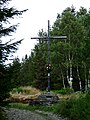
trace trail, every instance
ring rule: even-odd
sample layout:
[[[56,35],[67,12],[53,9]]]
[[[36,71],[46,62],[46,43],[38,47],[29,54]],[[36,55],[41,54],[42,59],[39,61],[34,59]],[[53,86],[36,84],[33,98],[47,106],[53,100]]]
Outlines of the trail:
[[[7,114],[8,119],[11,120],[67,120],[67,118],[62,118],[54,114],[46,112],[40,111],[36,110],[38,111],[33,112],[28,110],[24,110],[12,108],[5,108],[5,110]]]

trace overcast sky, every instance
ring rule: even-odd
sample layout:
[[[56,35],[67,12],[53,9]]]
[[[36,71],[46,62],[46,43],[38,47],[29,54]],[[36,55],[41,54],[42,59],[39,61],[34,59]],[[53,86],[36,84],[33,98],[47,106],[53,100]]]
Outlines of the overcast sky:
[[[76,9],[77,10],[82,6],[88,9],[89,11],[90,5],[90,0],[12,0],[12,2],[10,2],[10,6],[13,6],[19,10],[28,9],[30,9],[27,12],[22,15],[23,18],[16,19],[12,22],[15,23],[13,24],[20,23],[19,27],[18,27],[16,32],[12,37],[17,39],[15,40],[19,40],[23,38],[24,38],[24,40],[20,46],[19,45],[19,49],[15,54],[16,57],[17,55],[20,59],[26,55],[24,54],[26,54],[30,55],[31,51],[31,49],[33,49],[36,42],[36,40],[31,40],[30,38],[34,36],[36,37],[40,29],[41,31],[42,27],[46,32],[47,30],[47,21],[50,20],[51,27],[53,24],[53,22],[55,22],[57,15],[57,13],[63,13],[61,12],[67,8],[67,7],[71,7],[73,5]]]

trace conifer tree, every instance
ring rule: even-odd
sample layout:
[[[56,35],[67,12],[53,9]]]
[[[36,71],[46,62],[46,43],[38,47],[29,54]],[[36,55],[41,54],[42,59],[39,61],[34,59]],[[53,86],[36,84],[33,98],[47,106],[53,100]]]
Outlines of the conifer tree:
[[[4,62],[7,60],[11,53],[15,52],[18,48],[18,46],[21,42],[23,40],[18,40],[14,42],[13,41],[13,40],[6,41],[7,40],[7,36],[10,36],[11,34],[11,33],[15,32],[15,31],[17,27],[17,25],[12,25],[10,24],[10,20],[15,18],[15,16],[23,15],[21,14],[27,10],[25,10],[19,11],[13,7],[9,7],[9,2],[12,0],[0,0],[0,101],[2,102],[7,96],[8,90],[9,92],[10,84],[9,78],[10,76],[8,74],[6,67],[4,66]],[[5,41],[4,43],[3,38],[5,38]]]

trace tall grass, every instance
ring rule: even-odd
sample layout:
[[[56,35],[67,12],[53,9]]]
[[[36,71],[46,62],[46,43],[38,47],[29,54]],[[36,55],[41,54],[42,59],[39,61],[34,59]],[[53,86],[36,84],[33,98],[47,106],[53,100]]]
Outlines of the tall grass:
[[[9,106],[6,106],[12,108],[24,109],[32,111],[38,110],[42,111],[40,110],[45,111],[52,112],[54,108],[53,106],[49,106],[41,105],[31,105],[20,103],[10,103]]]
[[[36,94],[40,92],[41,91],[37,89],[30,86],[22,86],[20,87],[15,88],[9,93],[14,94],[19,93],[27,95],[29,94],[32,95]]]
[[[81,95],[79,99],[72,99],[65,101],[61,102],[61,103],[56,105],[54,111],[52,112],[57,113],[69,118],[71,120],[90,120],[90,89],[85,95]]]

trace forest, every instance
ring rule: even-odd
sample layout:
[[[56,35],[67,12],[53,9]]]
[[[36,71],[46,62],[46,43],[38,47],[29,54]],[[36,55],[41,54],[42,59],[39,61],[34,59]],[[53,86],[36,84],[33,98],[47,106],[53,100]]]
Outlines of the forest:
[[[71,87],[75,90],[73,91],[83,91],[83,92],[89,88],[90,84],[90,35],[90,12],[86,8],[82,7],[77,11],[72,7],[67,7],[61,14],[57,14],[57,16],[56,20],[53,24],[53,25],[50,29],[50,36],[67,36],[67,39],[51,39],[50,42],[50,62],[51,66],[50,71],[51,75],[50,79],[51,89],[54,90],[61,90],[59,89],[70,87],[70,81],[72,85]],[[33,86],[42,90],[46,90],[47,86],[48,74],[47,68],[48,62],[48,45],[47,40],[43,39],[38,39],[38,43],[37,43],[29,56],[26,53],[25,58],[23,58],[21,63],[18,57],[14,59],[12,64],[9,64],[8,69],[10,74],[10,79],[12,87],[22,86],[25,85],[29,85]],[[46,37],[48,33],[42,29],[41,29],[38,34],[39,37]]]
[[[78,11],[73,7],[75,6],[67,7],[62,13],[58,13],[55,21],[51,27],[50,25],[50,36],[66,36],[66,39],[50,39],[50,49],[48,49],[48,41],[44,38],[48,38],[48,31],[44,31],[42,27],[37,36],[42,38],[41,39],[37,39],[38,41],[29,55],[26,53],[25,57],[21,60],[17,57],[10,63],[6,64],[9,59],[13,59],[9,56],[15,55],[13,54],[19,49],[19,45],[22,43],[23,39],[18,40],[14,39],[8,40],[7,36],[12,36],[12,32],[13,34],[17,30],[18,24],[14,25],[10,20],[15,19],[27,12],[27,9],[20,11],[13,7],[8,6],[11,0],[0,0],[0,120],[7,120],[7,115],[4,109],[9,110],[10,107],[22,109],[26,109],[32,111],[38,110],[42,111],[51,112],[58,115],[69,118],[71,120],[90,120],[90,89],[89,91],[90,85],[90,9],[88,10],[82,6]],[[20,95],[19,93],[24,91],[24,95],[31,95],[29,90],[24,88],[25,87],[30,88],[34,88],[35,91],[41,93],[46,92],[48,85],[48,76],[50,80],[50,88],[51,92],[57,94],[59,90],[67,90],[66,93],[64,94],[59,93],[60,101],[59,102],[49,106],[47,105],[34,106],[29,104],[20,104],[12,102],[14,101],[9,101],[11,96],[10,92],[16,91],[17,94]],[[48,65],[48,55],[50,55],[50,61]],[[71,91],[68,92],[68,90],[73,90]],[[15,117],[15,112],[14,115]],[[12,113],[11,116],[12,118]]]
[[[50,29],[50,36],[67,36],[67,39],[51,39],[50,42],[50,62],[51,66],[50,71],[51,76],[50,79],[50,84],[51,90],[59,90],[63,88],[71,87],[75,91],[81,91],[83,92],[89,88],[90,84],[90,34],[90,10],[85,9],[87,8],[81,7],[77,12],[73,6],[72,7],[68,7],[60,14],[58,13],[55,21]],[[47,89],[48,69],[47,71],[48,59],[48,45],[47,40],[41,39],[38,40],[38,43],[37,43],[32,51],[28,57],[27,53],[21,62],[19,58],[15,58],[12,63],[11,63],[7,65],[4,63],[9,59],[7,58],[17,50],[17,46],[21,43],[22,40],[17,41],[13,43],[12,40],[8,41],[7,42],[3,44],[3,40],[1,38],[0,43],[0,101],[1,101],[8,96],[9,91],[13,88],[21,86],[32,86],[41,90],[45,90]],[[17,16],[22,15],[22,13],[27,11],[28,10],[19,11],[13,8],[8,9],[5,5],[4,7],[5,1],[7,2],[10,0],[3,0],[0,4],[1,7],[0,12],[1,17],[0,18],[0,26],[1,28],[0,33],[0,37],[5,37],[10,35],[10,33],[15,32],[17,26],[13,25],[8,28],[4,28],[3,25],[7,23],[9,18],[13,19],[13,16]],[[42,29],[38,32],[38,37],[46,37],[48,33]]]

